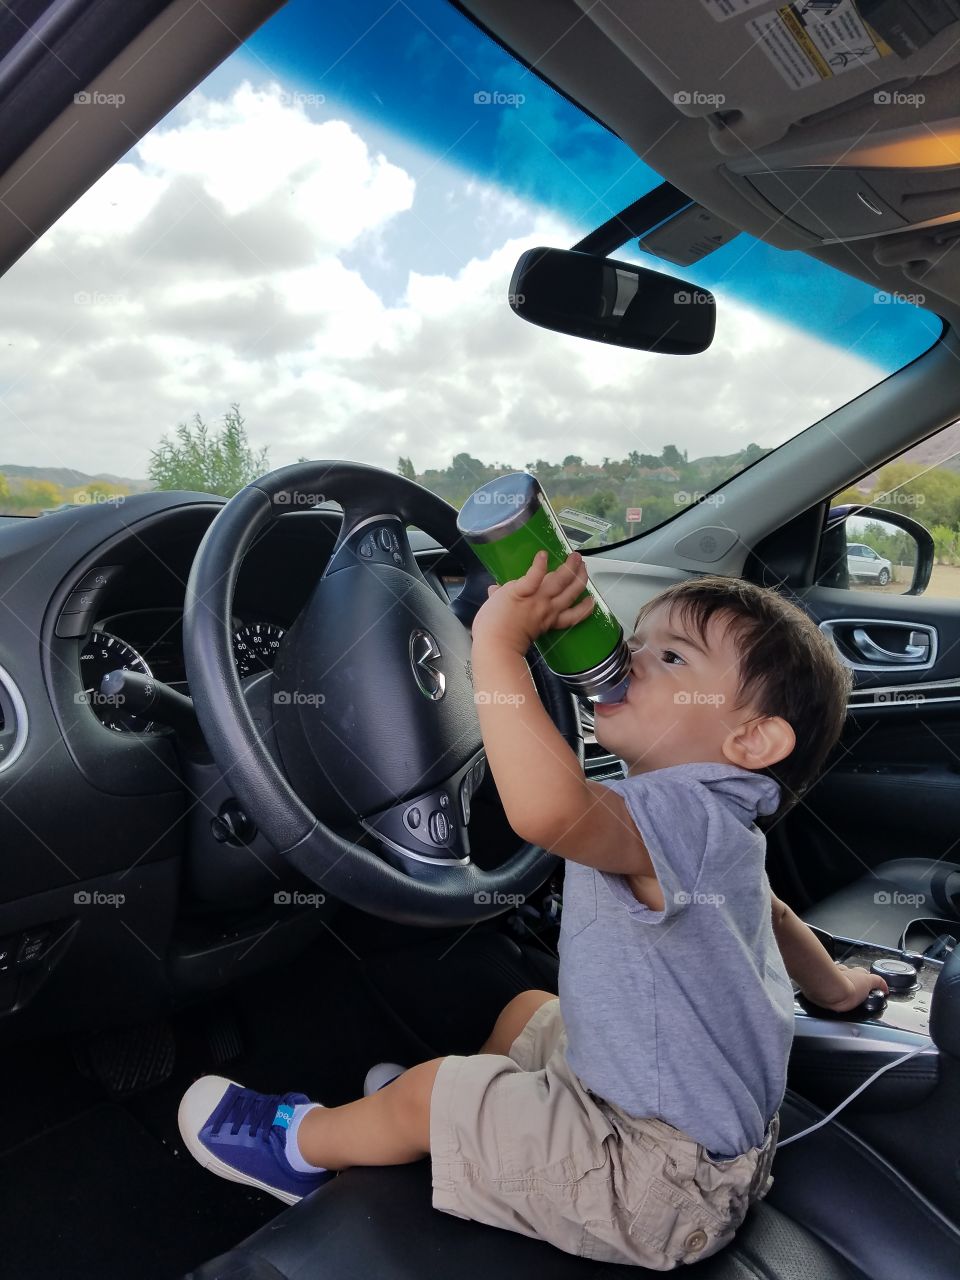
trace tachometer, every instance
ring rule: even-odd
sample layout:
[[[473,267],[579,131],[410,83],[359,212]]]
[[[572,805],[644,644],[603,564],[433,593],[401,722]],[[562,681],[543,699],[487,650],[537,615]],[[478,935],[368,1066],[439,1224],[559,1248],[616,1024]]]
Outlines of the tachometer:
[[[126,713],[116,699],[106,698],[100,691],[100,683],[105,675],[116,669],[131,670],[151,677],[153,675],[142,656],[126,642],[108,633],[94,631],[80,654],[80,667],[84,699],[105,726],[117,732],[148,732],[156,727],[154,723],[132,713]]]
[[[240,679],[274,668],[273,667],[284,631],[276,625],[264,623],[256,623],[242,626],[234,632],[233,641],[234,658]]]

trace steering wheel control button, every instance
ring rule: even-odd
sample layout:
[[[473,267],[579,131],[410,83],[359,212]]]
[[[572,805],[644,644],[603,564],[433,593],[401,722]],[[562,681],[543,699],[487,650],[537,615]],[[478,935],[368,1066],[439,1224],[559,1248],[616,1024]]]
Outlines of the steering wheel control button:
[[[405,818],[407,824],[411,829],[415,830],[421,826],[421,814],[420,810],[417,806],[413,806],[406,811]]]
[[[430,814],[428,821],[428,828],[431,838],[435,843],[443,844],[447,842],[450,832],[450,826],[444,813],[437,809]]]
[[[360,542],[359,551],[360,555],[365,559],[369,559],[373,557],[375,549],[374,542],[372,536],[368,536]]]
[[[390,531],[386,527],[382,527],[378,530],[377,539],[381,548],[387,552],[392,552],[393,548],[393,539]]]
[[[870,973],[883,978],[887,983],[891,993],[898,993],[910,990],[917,985],[917,972],[913,965],[907,961],[890,958],[880,958],[872,963]]]

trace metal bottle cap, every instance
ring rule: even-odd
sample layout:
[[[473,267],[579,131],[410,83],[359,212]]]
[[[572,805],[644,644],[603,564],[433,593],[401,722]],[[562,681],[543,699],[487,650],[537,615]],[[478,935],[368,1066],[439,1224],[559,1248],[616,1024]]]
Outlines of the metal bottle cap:
[[[496,477],[483,485],[467,498],[457,517],[457,529],[471,542],[485,542],[496,541],[526,524],[532,511],[540,505],[541,486],[534,476],[525,471]]]

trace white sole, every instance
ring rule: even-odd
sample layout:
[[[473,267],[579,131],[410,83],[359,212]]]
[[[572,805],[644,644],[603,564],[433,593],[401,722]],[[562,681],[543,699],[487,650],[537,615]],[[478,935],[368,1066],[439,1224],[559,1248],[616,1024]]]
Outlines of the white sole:
[[[188,1114],[191,1108],[188,1103],[193,1086],[184,1094],[178,1109],[178,1124],[182,1138],[189,1152],[200,1165],[221,1177],[235,1183],[251,1186],[272,1195],[288,1205],[297,1204],[303,1197],[286,1192],[240,1172],[219,1159],[199,1141],[198,1130],[215,1108],[211,1107],[198,1126],[194,1117]],[[234,1082],[218,1077],[206,1078],[223,1080],[224,1088]]]

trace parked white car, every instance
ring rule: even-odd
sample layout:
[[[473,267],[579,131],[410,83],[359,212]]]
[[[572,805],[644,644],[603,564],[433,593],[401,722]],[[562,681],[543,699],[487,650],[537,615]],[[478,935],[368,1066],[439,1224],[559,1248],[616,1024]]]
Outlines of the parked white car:
[[[892,563],[887,559],[882,557],[870,546],[860,543],[850,543],[847,548],[847,565],[849,577],[873,581],[882,586],[890,582],[892,575]]]

